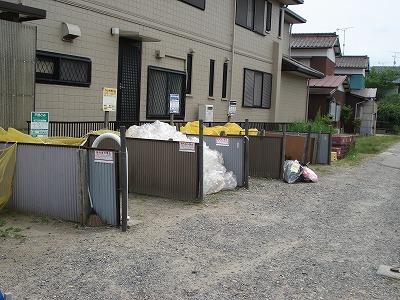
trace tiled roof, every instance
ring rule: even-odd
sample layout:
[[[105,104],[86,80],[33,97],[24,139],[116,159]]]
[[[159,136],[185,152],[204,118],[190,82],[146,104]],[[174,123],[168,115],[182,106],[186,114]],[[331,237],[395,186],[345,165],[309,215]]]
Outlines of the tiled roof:
[[[309,87],[324,88],[337,88],[346,80],[347,76],[337,75],[330,75],[320,79],[311,79],[309,82]]]
[[[341,68],[350,68],[365,69],[369,69],[369,57],[367,56],[338,56],[340,57],[336,57],[336,67]]]
[[[338,35],[335,33],[298,33],[292,34],[291,41],[291,47],[295,49],[317,49],[330,48],[338,45]]]
[[[376,98],[377,92],[377,88],[363,88],[365,89],[351,91],[351,94],[362,98]]]

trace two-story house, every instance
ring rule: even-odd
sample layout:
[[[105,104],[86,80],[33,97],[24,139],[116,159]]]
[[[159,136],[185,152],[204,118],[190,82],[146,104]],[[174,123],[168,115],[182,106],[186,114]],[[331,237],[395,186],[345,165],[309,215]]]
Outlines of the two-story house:
[[[312,120],[319,116],[330,115],[333,121],[339,125],[341,113],[341,107],[345,104],[346,94],[346,90],[348,89],[347,76],[343,75],[335,75],[336,61],[336,57],[341,55],[341,49],[338,35],[335,33],[298,33],[292,34],[291,45],[291,53],[292,57],[304,64],[322,72],[325,76],[320,79],[313,79],[309,81],[309,94],[308,119]]]
[[[290,5],[303,4],[303,0],[124,0],[118,1],[92,0],[23,0],[9,0],[0,2],[0,27],[11,26],[23,26],[17,22],[24,22],[24,28],[34,27],[36,48],[35,86],[34,101],[25,102],[24,112],[35,111],[50,111],[50,121],[77,121],[102,120],[102,88],[107,87],[118,89],[117,111],[111,114],[111,120],[126,121],[165,119],[169,118],[169,99],[171,94],[179,95],[180,110],[175,119],[194,120],[198,118],[199,105],[205,104],[214,105],[214,121],[227,121],[229,100],[237,100],[237,111],[232,121],[248,118],[253,121],[296,121],[306,119],[307,79],[321,77],[320,73],[289,58],[289,41],[291,26],[306,21],[286,8]],[[19,43],[24,40],[24,35],[16,34],[13,39]],[[20,124],[30,117],[25,114],[20,117]],[[2,30],[3,39],[8,37],[7,30]],[[2,126],[6,123],[3,115]]]
[[[345,129],[349,132],[354,132],[353,120],[356,118],[360,119],[361,123],[360,128],[360,133],[366,135],[372,135],[376,133],[377,110],[377,105],[376,101],[377,93],[377,88],[365,88],[365,78],[370,68],[369,57],[364,55],[365,56],[342,56],[336,57],[336,63],[335,74],[340,75],[344,75],[348,77],[349,87],[348,93],[346,95],[346,104],[352,107],[352,111],[351,118]]]

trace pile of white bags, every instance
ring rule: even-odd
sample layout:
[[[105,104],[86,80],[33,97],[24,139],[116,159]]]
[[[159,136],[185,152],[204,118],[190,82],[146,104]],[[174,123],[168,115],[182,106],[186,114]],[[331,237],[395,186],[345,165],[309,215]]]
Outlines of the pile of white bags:
[[[211,194],[216,193],[222,190],[233,189],[237,186],[236,176],[231,172],[227,171],[223,164],[223,157],[218,151],[212,150],[204,143],[204,159],[203,157],[204,164],[203,175],[204,179],[203,190],[204,194]],[[127,130],[126,135],[128,137],[158,140],[167,140],[171,139],[175,141],[194,141],[198,142],[198,138],[190,138],[180,132],[177,131],[175,127],[163,122],[157,121],[156,122],[147,124],[140,126],[132,126]]]

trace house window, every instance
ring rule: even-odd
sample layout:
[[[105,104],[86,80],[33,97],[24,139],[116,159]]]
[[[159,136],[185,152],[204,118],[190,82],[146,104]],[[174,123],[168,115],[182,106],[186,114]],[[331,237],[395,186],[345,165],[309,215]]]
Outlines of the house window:
[[[236,24],[261,34],[265,34],[265,0],[236,0]]]
[[[188,4],[200,9],[205,10],[205,2],[207,1],[203,0],[178,0],[180,1]]]
[[[209,97],[213,97],[214,93],[214,84],[215,66],[215,60],[210,60],[210,65],[209,82]]]
[[[147,103],[147,118],[156,118],[163,119],[169,118],[169,100],[171,94],[180,94],[180,113],[174,116],[178,119],[183,119],[185,114],[185,90],[186,76],[185,72],[149,66],[148,71]]]
[[[91,60],[87,58],[56,53],[43,51],[37,51],[36,56],[36,81],[37,83],[65,85],[76,86],[89,87],[91,82]]]
[[[228,62],[225,62],[223,66],[223,73],[222,90],[222,97],[224,100],[227,96],[227,84],[228,68]]]
[[[264,108],[271,108],[272,83],[272,74],[262,72],[253,70],[245,69],[244,74],[243,107]]]
[[[269,1],[265,1],[265,12],[266,10],[265,17],[266,15],[265,22],[265,30],[266,32],[270,32],[272,27],[272,3]]]
[[[283,22],[284,11],[281,7],[280,9],[279,18],[279,24],[278,37],[282,37],[282,30],[283,24],[282,20]]]
[[[192,78],[193,60],[193,54],[189,53],[187,56],[187,77],[186,90],[186,94],[191,94],[192,92]]]

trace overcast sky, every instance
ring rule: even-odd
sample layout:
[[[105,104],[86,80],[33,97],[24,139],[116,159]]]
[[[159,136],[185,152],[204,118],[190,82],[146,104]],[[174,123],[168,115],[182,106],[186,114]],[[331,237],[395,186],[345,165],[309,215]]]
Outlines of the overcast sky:
[[[382,0],[378,1],[368,0],[305,0],[303,5],[293,5],[288,7],[308,20],[306,24],[298,24],[293,27],[293,32],[334,32],[337,28],[354,27],[346,32],[346,42],[345,55],[368,55],[371,60],[371,66],[376,65],[393,65],[393,60],[394,51],[398,51],[397,65],[400,66],[400,24],[399,20],[400,8],[400,0]],[[341,45],[343,45],[343,33],[339,31]]]

